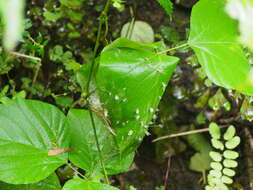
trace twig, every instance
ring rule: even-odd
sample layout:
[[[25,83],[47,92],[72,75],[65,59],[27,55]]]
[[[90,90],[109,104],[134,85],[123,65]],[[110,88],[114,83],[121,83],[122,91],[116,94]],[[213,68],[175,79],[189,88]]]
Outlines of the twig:
[[[168,180],[170,170],[171,162],[171,156],[169,156],[167,164],[167,168],[164,180],[164,186],[165,190],[167,190]]]
[[[111,2],[111,0],[107,0],[103,11],[101,13],[99,19],[99,23],[98,32],[97,34],[95,46],[93,52],[93,59],[90,71],[88,78],[87,86],[86,90],[88,95],[90,92],[90,85],[92,78],[93,73],[94,71],[95,63],[95,59],[97,55],[99,46],[100,46],[100,41],[101,37],[102,27],[107,21],[107,13],[108,13]],[[99,156],[100,164],[102,168],[105,180],[107,184],[110,184],[105,167],[103,159],[103,156],[100,147],[97,134],[96,128],[92,111],[93,110],[89,109],[90,119],[91,117],[91,122],[93,129],[95,139],[98,152]]]
[[[14,56],[21,57],[34,60],[40,62],[41,62],[41,58],[37,57],[24,54],[16,52],[10,52],[10,54]]]
[[[183,43],[185,44],[182,44],[178,46],[171,48],[168,49],[157,53],[158,54],[162,54],[175,50],[183,48],[189,46],[189,44],[187,43]]]
[[[209,128],[203,128],[205,129],[201,129],[193,130],[189,131],[175,134],[164,136],[154,139],[152,142],[156,142],[161,140],[173,138],[181,136],[184,136],[194,134],[206,132],[210,131],[209,130]],[[220,126],[220,128],[225,128],[229,126],[227,126]]]
[[[85,179],[87,179],[87,177],[82,174],[74,167],[69,163],[67,163],[65,164],[71,168],[71,169],[77,173],[82,177]]]
[[[104,163],[102,154],[99,143],[96,129],[95,124],[95,123],[92,111],[89,108],[89,112],[91,120],[94,133],[96,144],[98,151],[99,158],[101,167],[103,171],[105,179],[107,184],[110,184],[109,179],[107,175],[107,174]]]

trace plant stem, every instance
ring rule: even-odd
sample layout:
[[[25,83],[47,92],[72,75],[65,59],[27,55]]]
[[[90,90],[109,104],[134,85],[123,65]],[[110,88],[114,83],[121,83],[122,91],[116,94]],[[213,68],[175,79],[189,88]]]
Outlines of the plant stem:
[[[71,169],[77,173],[82,177],[87,180],[88,178],[82,174],[75,168],[69,163],[67,163],[65,164],[71,168]]]
[[[99,17],[99,24],[98,29],[95,46],[93,52],[93,59],[90,70],[88,79],[86,91],[88,95],[90,92],[90,85],[94,70],[95,64],[95,59],[97,55],[100,44],[101,34],[103,25],[106,24],[107,20],[107,13],[108,13],[111,2],[111,0],[107,0],[103,11],[101,13]],[[97,148],[99,156],[100,164],[103,171],[104,177],[107,184],[110,184],[105,167],[103,159],[103,156],[100,147],[98,139],[97,132],[94,120],[93,113],[91,109],[89,109],[89,112],[92,126],[96,143]],[[107,34],[107,29],[106,32]],[[105,35],[106,37],[106,34]]]
[[[173,134],[165,136],[160,137],[153,140],[152,142],[156,142],[161,140],[173,138],[183,136],[195,134],[199,133],[208,132],[209,130],[209,128],[203,128],[205,129],[200,129],[188,131],[175,134]],[[220,128],[225,128],[229,126],[227,126],[220,126]]]
[[[98,50],[100,43],[99,44],[101,37],[102,27],[106,22],[107,18],[107,14],[111,3],[111,0],[107,0],[104,9],[101,13],[99,17],[99,23],[97,35],[95,45],[93,52],[93,59],[89,75],[87,85],[87,94],[89,91],[89,89],[91,81],[92,76],[94,69],[95,63],[95,59],[97,55]]]
[[[171,48],[168,49],[157,53],[158,54],[163,54],[174,50],[181,49],[181,48],[189,46],[189,44],[187,43],[183,43],[185,44],[182,44],[178,46]]]
[[[89,112],[91,120],[94,133],[96,144],[98,151],[99,156],[100,164],[103,170],[104,176],[107,184],[110,184],[107,174],[103,160],[103,158],[99,143],[96,129],[94,119],[93,114],[91,110],[89,110]]]
[[[36,61],[41,62],[41,59],[37,57],[27,55],[16,52],[10,52],[10,54],[14,56],[26,58],[31,59]]]

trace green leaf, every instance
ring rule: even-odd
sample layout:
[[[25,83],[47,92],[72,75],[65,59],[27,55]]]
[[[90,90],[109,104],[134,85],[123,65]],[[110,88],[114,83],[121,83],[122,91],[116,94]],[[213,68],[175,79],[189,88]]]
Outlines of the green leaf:
[[[134,23],[130,22],[126,23],[122,28],[121,33],[121,37],[126,38],[127,38],[136,42],[145,43],[150,43],[154,42],[154,32],[151,26],[147,23],[143,21],[135,21]],[[143,32],[144,31],[146,32]]]
[[[223,167],[221,163],[217,162],[211,162],[210,167],[211,165],[211,168],[215,169],[213,170],[217,170],[221,171]]]
[[[212,159],[217,162],[220,162],[222,159],[222,155],[218,152],[211,151],[209,154]]]
[[[230,159],[235,159],[239,157],[239,153],[235,152],[237,151],[226,150],[226,152],[225,150],[223,154],[225,158]]]
[[[154,116],[161,98],[178,60],[178,58],[155,53],[154,51],[158,48],[156,44],[141,44],[125,39],[118,39],[104,49],[100,58],[100,66],[96,76],[97,87],[99,92],[100,99],[103,106],[108,112],[109,118],[112,126],[116,133],[116,141],[121,151],[130,148],[135,150],[144,135],[151,120]]]
[[[226,111],[229,111],[231,109],[231,105],[230,104],[227,100],[222,93],[221,89],[219,89],[214,96],[209,99],[208,103],[210,107],[214,110],[218,110],[222,108],[225,108]]]
[[[172,17],[173,9],[173,3],[169,0],[157,0],[158,3],[163,7],[166,12],[169,17],[170,15],[170,19]]]
[[[228,168],[224,168],[223,171],[224,174],[231,177],[235,176],[236,172],[233,170]]]
[[[225,144],[226,148],[231,149],[233,149],[237,147],[240,143],[240,137],[238,136],[236,136],[226,142]]]
[[[119,190],[118,188],[108,185],[96,182],[88,181],[83,180],[78,178],[73,178],[75,179],[70,180],[64,185],[63,190]]]
[[[210,169],[210,163],[211,161],[209,156],[207,155],[209,154],[201,153],[196,153],[191,157],[190,161],[190,165],[189,166],[191,170],[199,172],[202,172],[207,170]]]
[[[219,140],[215,139],[211,139],[212,146],[217,149],[222,150],[224,150],[224,147],[223,143]]]
[[[60,3],[65,6],[69,8],[73,8],[76,9],[81,8],[83,1],[84,0],[70,0],[72,1],[66,0],[60,0]]]
[[[210,169],[211,158],[209,157],[209,153],[212,149],[211,145],[209,143],[202,134],[193,134],[188,136],[187,135],[187,140],[191,147],[195,149],[198,152],[191,157],[190,164],[189,168],[195,171],[202,172],[206,170]],[[193,125],[190,129],[194,129]]]
[[[234,126],[232,125],[231,124],[224,134],[224,138],[225,140],[229,140],[233,138],[235,136],[236,130]]]
[[[238,166],[238,165],[237,161],[228,159],[226,159],[223,161],[223,165],[227,168],[234,168]]]
[[[232,184],[233,182],[233,181],[230,177],[226,176],[222,176],[221,179],[223,183],[228,184]]]
[[[37,183],[24,185],[14,185],[1,182],[0,183],[0,189],[9,190],[61,190],[61,186],[57,176],[58,175],[55,174],[51,175],[47,178]]]
[[[216,84],[229,89],[235,89],[246,94],[253,95],[253,86],[249,79],[249,74],[251,66],[245,55],[243,49],[237,41],[237,23],[228,16],[224,11],[226,0],[201,0],[193,7],[191,18],[191,27],[189,40],[189,44],[195,52],[201,64],[208,76],[210,80]]]
[[[45,11],[43,14],[43,15],[47,21],[54,21],[54,22],[61,18],[62,16],[63,18],[63,16],[62,12],[55,12]]]
[[[70,160],[75,164],[90,173],[95,173],[102,172],[101,166],[99,160],[99,156],[92,126],[89,111],[85,110],[71,109],[68,114],[68,119],[70,124],[70,128],[71,140],[70,147],[76,150],[70,152]],[[118,148],[114,141],[114,137],[103,123],[94,115],[95,123],[98,139],[99,144],[101,148],[101,152],[103,156],[105,166],[108,173],[110,174],[122,172],[128,168],[132,162],[134,157],[133,151],[129,152],[124,152],[120,153]]]
[[[4,31],[3,44],[6,49],[6,50],[11,51],[14,49],[17,43],[22,37],[24,17],[24,7],[25,1],[23,0],[10,0],[6,1],[2,0],[0,2],[0,11],[4,25]]]
[[[219,178],[223,175],[222,174],[221,171],[217,170],[210,170],[209,174],[214,177]]]
[[[215,123],[212,122],[209,126],[209,132],[213,139],[220,139],[221,135],[219,126]]]
[[[17,184],[21,184],[34,183],[46,178],[57,168],[67,162],[67,154],[65,153],[53,156],[48,155],[51,148],[68,148],[69,144],[69,139],[67,135],[68,125],[65,121],[65,117],[63,113],[55,107],[51,105],[37,101],[30,100],[16,99],[0,106],[0,124],[1,122],[0,131],[0,180],[8,183]]]

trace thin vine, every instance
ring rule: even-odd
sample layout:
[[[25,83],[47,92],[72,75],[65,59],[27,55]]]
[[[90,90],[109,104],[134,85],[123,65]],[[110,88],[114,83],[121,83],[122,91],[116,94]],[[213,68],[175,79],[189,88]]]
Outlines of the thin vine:
[[[99,46],[100,46],[100,42],[102,30],[103,25],[105,25],[106,29],[105,34],[106,37],[108,31],[107,16],[111,2],[111,0],[107,0],[103,11],[101,13],[99,17],[99,25],[96,39],[95,46],[93,52],[93,59],[90,70],[88,79],[87,86],[86,90],[87,94],[90,94],[90,85],[92,77],[94,71],[95,63],[95,59],[97,55]],[[106,184],[110,184],[110,182],[106,171],[102,153],[100,147],[98,139],[97,132],[94,120],[93,113],[91,109],[89,109],[90,119],[91,117],[91,122],[93,130],[99,157],[101,167],[103,171],[104,176]]]

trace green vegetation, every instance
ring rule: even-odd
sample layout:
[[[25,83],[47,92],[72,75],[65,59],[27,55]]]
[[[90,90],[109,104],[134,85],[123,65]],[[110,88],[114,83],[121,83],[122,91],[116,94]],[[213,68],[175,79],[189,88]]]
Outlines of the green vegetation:
[[[122,181],[122,176],[131,168],[138,168],[132,164],[138,162],[138,151],[145,150],[145,137],[151,135],[151,140],[146,146],[149,153],[153,152],[152,165],[163,165],[164,181],[153,185],[152,189],[177,189],[168,175],[174,171],[171,159],[182,155],[183,164],[202,180],[201,188],[211,190],[240,189],[241,184],[249,184],[250,180],[242,182],[238,181],[236,167],[244,163],[244,169],[253,165],[252,157],[243,162],[239,157],[240,153],[252,152],[252,115],[253,111],[251,94],[253,95],[252,60],[252,26],[249,22],[251,14],[252,1],[201,0],[193,5],[190,15],[190,29],[184,19],[177,19],[173,16],[181,6],[189,8],[178,1],[160,0],[147,3],[143,2],[145,6],[155,5],[166,21],[156,29],[157,23],[143,22],[138,15],[138,1],[109,0],[98,2],[91,0],[47,0],[42,4],[36,1],[10,0],[0,2],[0,36],[2,40],[0,57],[0,189],[15,190],[27,189],[32,190],[75,190],[88,189],[93,190],[144,189],[142,176],[136,180],[140,186],[135,187],[136,183]],[[113,23],[119,14],[123,18],[127,13],[130,20],[126,23],[121,20]],[[253,172],[248,171],[248,180],[253,176]],[[146,164],[143,159],[138,169]],[[180,33],[178,28],[183,27],[184,31]],[[201,133],[210,131],[210,136]],[[249,140],[241,141],[246,135]],[[150,172],[153,178],[157,175]],[[220,128],[228,128],[225,132]]]

